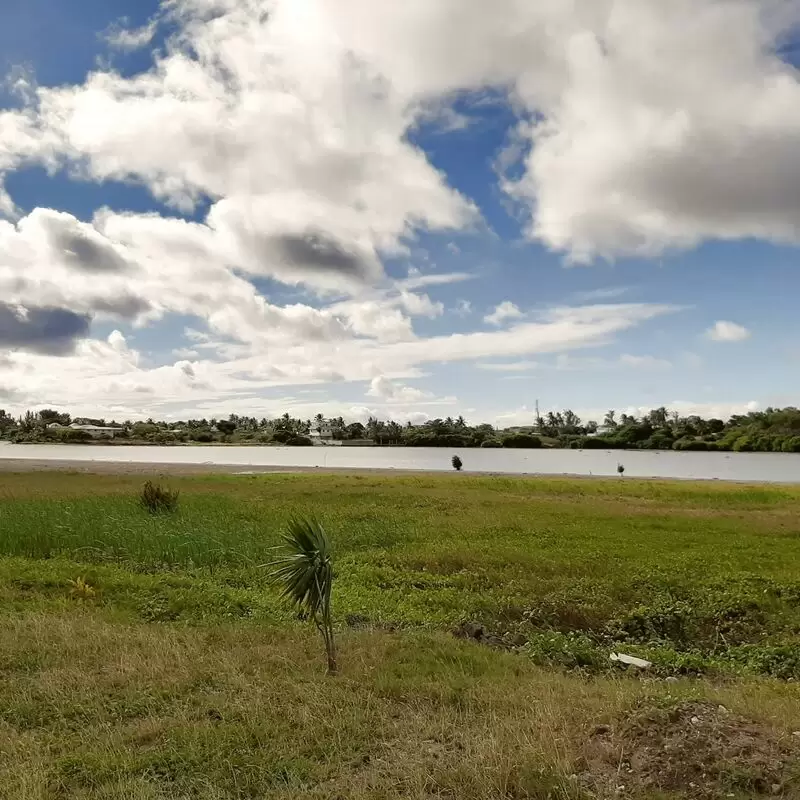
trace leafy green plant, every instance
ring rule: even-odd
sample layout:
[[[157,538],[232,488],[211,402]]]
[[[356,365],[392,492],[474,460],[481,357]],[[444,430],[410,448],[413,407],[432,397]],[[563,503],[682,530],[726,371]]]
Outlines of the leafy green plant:
[[[312,620],[322,636],[326,652],[328,674],[335,674],[337,670],[336,652],[331,611],[331,594],[333,575],[331,543],[322,525],[315,518],[290,520],[288,531],[283,537],[285,554],[269,564],[274,568],[270,576],[273,583],[282,588],[282,596],[286,598],[298,609],[302,618]]]
[[[463,467],[463,463],[461,459],[458,455],[454,455],[451,460],[451,464],[456,471],[461,471],[462,467]]]
[[[139,502],[149,513],[153,514],[174,512],[177,508],[179,495],[179,491],[172,491],[150,481],[146,481],[139,495]]]
[[[83,577],[79,577],[74,580],[70,580],[71,589],[69,594],[80,602],[94,598],[96,594],[96,590]]]
[[[563,633],[556,631],[544,631],[533,633],[521,650],[527,656],[536,664],[540,666],[558,667],[566,669],[582,669],[592,671],[598,671],[609,668],[608,653],[592,641],[591,637],[575,632]]]

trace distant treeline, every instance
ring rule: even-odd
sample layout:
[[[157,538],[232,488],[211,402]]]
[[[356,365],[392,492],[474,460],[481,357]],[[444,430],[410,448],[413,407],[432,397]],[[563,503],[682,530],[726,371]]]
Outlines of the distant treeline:
[[[371,418],[366,422],[346,423],[342,417],[326,419],[320,414],[305,420],[291,417],[288,413],[273,420],[232,414],[228,417],[167,422],[153,420],[116,422],[103,419],[73,418],[70,414],[50,409],[28,412],[18,419],[0,410],[0,438],[18,442],[79,442],[102,439],[158,444],[221,443],[311,445],[313,437],[356,443],[371,443],[377,445],[463,448],[478,447],[605,449],[642,449],[715,451],[800,452],[800,410],[794,407],[751,412],[745,415],[735,415],[726,421],[693,415],[684,417],[661,406],[640,417],[609,410],[602,422],[582,421],[573,411],[550,412],[525,426],[499,429],[489,424],[469,425],[463,417],[430,420],[418,425]],[[96,426],[91,432],[80,426]]]

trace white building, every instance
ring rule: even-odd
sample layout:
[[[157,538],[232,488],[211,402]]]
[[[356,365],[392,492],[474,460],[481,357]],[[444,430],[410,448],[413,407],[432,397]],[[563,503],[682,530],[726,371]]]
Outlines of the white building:
[[[329,442],[333,440],[333,427],[331,421],[327,420],[323,420],[322,422],[313,421],[309,437],[316,442]]]
[[[122,430],[119,428],[104,426],[84,425],[73,423],[68,428],[75,430],[80,430],[89,433],[91,437],[96,439],[105,438],[115,438],[113,437]]]

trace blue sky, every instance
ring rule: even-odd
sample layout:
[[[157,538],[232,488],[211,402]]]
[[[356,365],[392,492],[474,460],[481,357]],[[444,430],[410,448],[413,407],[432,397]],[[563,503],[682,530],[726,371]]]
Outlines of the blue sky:
[[[798,404],[800,351],[796,308],[800,230],[800,78],[795,65],[798,15],[781,3],[605,0],[556,9],[507,0],[504,15],[478,6],[465,12],[454,0],[389,7],[360,0],[174,0],[86,0],[69,8],[53,0],[8,0],[0,14],[0,187],[0,399],[10,409],[59,405],[80,413],[122,418],[284,412],[419,420],[456,414],[500,424],[529,423],[537,399],[543,410],[572,407],[585,417],[667,405],[684,412],[723,416],[762,406]],[[698,24],[689,38],[682,23],[690,6]]]

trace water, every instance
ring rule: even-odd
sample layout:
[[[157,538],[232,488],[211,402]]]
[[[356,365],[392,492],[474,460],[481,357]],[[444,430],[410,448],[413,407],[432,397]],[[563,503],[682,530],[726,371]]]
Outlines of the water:
[[[201,464],[242,467],[243,471],[267,470],[271,467],[377,469],[449,471],[451,456],[458,453],[463,460],[465,472],[529,473],[615,476],[618,461],[625,463],[625,477],[651,477],[689,479],[713,479],[754,482],[777,482],[800,483],[800,454],[676,452],[669,451],[540,450],[365,447],[279,447],[195,446],[179,447],[139,446],[15,445],[4,443],[0,445],[0,459],[97,462],[123,462],[145,464]]]

